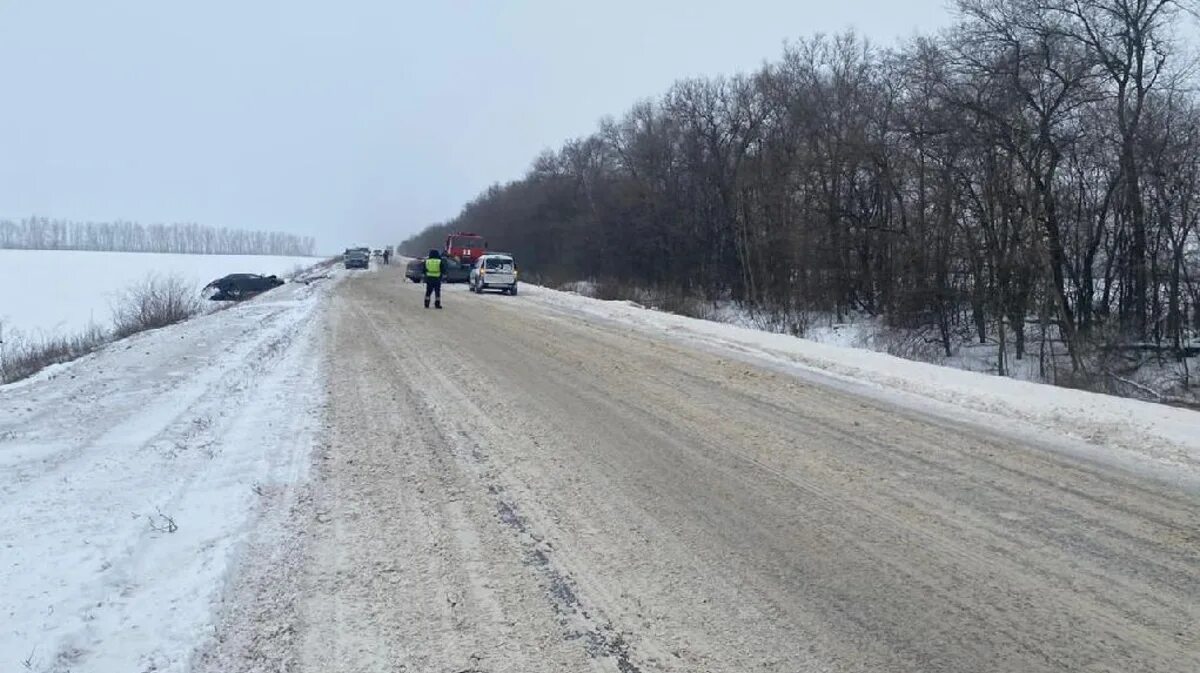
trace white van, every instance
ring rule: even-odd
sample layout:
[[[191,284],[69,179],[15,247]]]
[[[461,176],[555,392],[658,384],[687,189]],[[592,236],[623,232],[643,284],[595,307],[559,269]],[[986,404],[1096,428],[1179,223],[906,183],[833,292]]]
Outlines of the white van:
[[[472,292],[481,293],[487,289],[498,289],[507,294],[515,295],[518,293],[517,282],[518,273],[512,256],[505,254],[488,253],[481,256],[477,259],[471,270],[468,282]]]

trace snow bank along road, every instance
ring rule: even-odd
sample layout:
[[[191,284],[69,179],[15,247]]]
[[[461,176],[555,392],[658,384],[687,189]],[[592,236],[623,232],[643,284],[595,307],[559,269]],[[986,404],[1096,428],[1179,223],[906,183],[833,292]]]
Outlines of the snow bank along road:
[[[287,285],[248,303],[161,330],[139,334],[85,358],[0,389],[0,671],[131,673],[186,670],[197,646],[211,636],[213,609],[231,567],[248,540],[266,537],[273,517],[301,494],[323,402],[318,310],[331,281],[310,285]]]
[[[499,672],[648,671],[1013,671],[1195,672],[1200,669],[1200,505],[1189,488],[824,387],[715,353],[693,350],[631,327],[580,320],[519,297],[475,296],[451,288],[443,312],[420,309],[420,287],[405,284],[396,268],[341,283],[328,314],[329,436],[317,452],[312,497],[293,509],[294,543],[272,569],[250,569],[237,580],[244,605],[228,611],[199,670]]]

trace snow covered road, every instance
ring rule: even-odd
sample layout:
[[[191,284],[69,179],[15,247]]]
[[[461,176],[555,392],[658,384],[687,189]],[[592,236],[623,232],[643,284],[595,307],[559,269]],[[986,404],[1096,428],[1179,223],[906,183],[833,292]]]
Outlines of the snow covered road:
[[[1200,414],[938,369],[533,288],[514,298],[447,288],[446,311],[425,310],[398,265],[324,284],[288,286],[241,306],[130,340],[30,381],[0,388],[0,668],[48,673],[235,672],[553,672],[1040,671],[1185,672],[1200,670]]]
[[[33,379],[0,388],[0,670],[65,671],[107,673],[189,670],[195,648],[212,635],[213,613],[240,547],[270,504],[278,505],[305,475],[323,401],[318,310],[332,280],[310,285],[288,285],[254,301],[172,327],[136,335],[79,361],[47,370]]]
[[[244,593],[264,607],[249,606],[222,622],[200,671],[621,671],[889,671],[1038,671],[1189,672],[1200,670],[1200,503],[1191,489],[1124,468],[1124,461],[1097,461],[1041,444],[805,380],[710,349],[698,350],[640,326],[553,309],[537,299],[469,295],[452,287],[443,312],[419,309],[419,290],[390,270],[344,283],[331,306],[328,358],[331,437],[318,456],[311,501],[293,524],[304,541],[282,560],[283,574],[249,573]]]

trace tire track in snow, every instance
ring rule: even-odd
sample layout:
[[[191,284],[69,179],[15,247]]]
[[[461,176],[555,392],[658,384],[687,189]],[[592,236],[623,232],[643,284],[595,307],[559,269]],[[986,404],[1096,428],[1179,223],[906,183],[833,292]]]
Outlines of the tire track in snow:
[[[540,576],[548,603],[561,618],[564,640],[581,642],[588,656],[597,660],[610,659],[621,673],[641,673],[641,668],[635,663],[628,644],[597,607],[588,605],[568,573],[553,560],[553,550],[544,544],[533,523],[519,513],[519,506],[494,477],[483,442],[473,436],[470,426],[488,425],[488,419],[469,400],[460,394],[455,383],[443,371],[421,358],[402,358],[388,341],[375,318],[360,304],[356,303],[354,309],[369,327],[376,342],[399,369],[416,369],[410,376],[413,381],[437,381],[438,396],[453,398],[456,415],[470,414],[473,422],[466,424],[449,419],[442,408],[431,405],[428,387],[425,396],[415,396],[409,400],[409,407],[418,421],[427,426],[453,450],[446,454],[434,453],[440,474],[470,473],[470,486],[489,495],[497,519],[511,530],[524,551],[526,564]],[[473,588],[484,584],[482,574],[469,583]],[[466,525],[466,519],[461,514],[452,518],[460,525]],[[401,324],[397,337],[404,341],[406,333]]]

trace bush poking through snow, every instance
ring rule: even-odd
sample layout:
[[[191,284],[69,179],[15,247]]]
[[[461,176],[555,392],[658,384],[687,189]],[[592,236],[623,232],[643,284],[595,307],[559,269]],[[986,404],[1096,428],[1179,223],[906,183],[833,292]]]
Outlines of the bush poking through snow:
[[[76,335],[32,338],[15,331],[5,331],[0,323],[0,384],[15,382],[33,375],[48,366],[67,362],[89,354],[111,342],[147,330],[163,327],[183,321],[199,313],[203,304],[195,288],[178,277],[152,275],[124,292],[113,309],[114,327],[110,332],[94,324]]]
[[[178,526],[172,517],[162,513],[159,508],[154,516],[147,515],[150,529],[154,532],[165,533],[173,533],[178,530]]]
[[[179,277],[152,275],[126,291],[113,310],[114,337],[120,339],[139,332],[168,326],[185,320],[199,313],[202,307],[201,300],[196,289]]]
[[[39,339],[28,338],[14,331],[6,332],[0,324],[0,384],[8,383],[26,378],[51,365],[67,362],[91,353],[110,341],[110,334],[94,324],[86,330],[70,337],[50,337]]]

